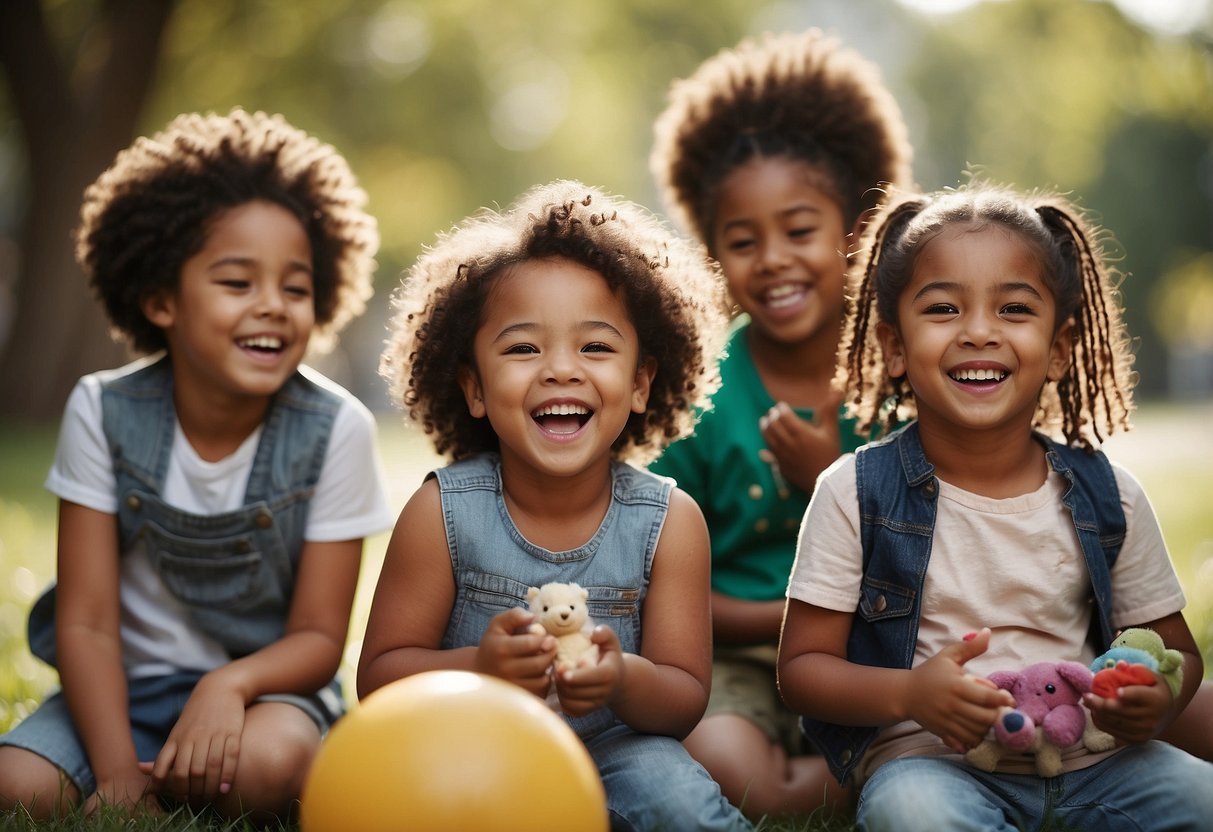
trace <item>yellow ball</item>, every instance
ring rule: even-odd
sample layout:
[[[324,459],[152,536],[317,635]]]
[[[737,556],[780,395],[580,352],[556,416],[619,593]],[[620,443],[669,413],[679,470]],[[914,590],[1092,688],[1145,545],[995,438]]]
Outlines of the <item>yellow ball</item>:
[[[608,827],[605,792],[590,754],[570,727],[540,699],[516,686],[494,677],[463,671],[432,671],[400,679],[372,693],[335,725],[319,749],[303,790],[300,821],[303,832],[375,832],[391,830],[431,830],[435,832],[518,832],[550,829],[604,832]]]

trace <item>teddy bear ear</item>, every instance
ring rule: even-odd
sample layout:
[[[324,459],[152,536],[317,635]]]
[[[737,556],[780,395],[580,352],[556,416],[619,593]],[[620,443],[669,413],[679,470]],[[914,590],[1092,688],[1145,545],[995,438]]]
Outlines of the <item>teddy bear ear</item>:
[[[1058,674],[1080,692],[1088,692],[1091,688],[1093,674],[1087,666],[1077,662],[1069,661],[1057,662],[1056,669]]]
[[[997,671],[988,675],[988,678],[1000,689],[1007,690],[1011,690],[1020,678],[1020,673],[1012,671]]]
[[[527,598],[528,602],[534,601],[535,598],[540,592],[539,588],[533,586],[528,588],[527,593]]]

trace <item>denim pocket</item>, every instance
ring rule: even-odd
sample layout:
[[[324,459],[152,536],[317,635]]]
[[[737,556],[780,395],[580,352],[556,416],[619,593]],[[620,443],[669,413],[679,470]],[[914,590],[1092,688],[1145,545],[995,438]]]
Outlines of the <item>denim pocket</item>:
[[[169,592],[189,606],[217,609],[237,607],[257,597],[262,587],[263,558],[261,552],[255,549],[253,535],[243,534],[203,541],[176,536],[150,523],[143,528],[144,542],[150,559]]]

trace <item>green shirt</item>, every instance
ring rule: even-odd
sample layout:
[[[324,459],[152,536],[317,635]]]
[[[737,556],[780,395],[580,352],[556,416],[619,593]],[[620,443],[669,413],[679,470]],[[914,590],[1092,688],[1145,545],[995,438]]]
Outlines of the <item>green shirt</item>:
[[[693,435],[672,444],[649,469],[671,478],[699,504],[708,524],[712,550],[712,589],[728,596],[754,601],[783,599],[794,558],[799,530],[810,495],[782,479],[773,464],[760,458],[765,446],[759,427],[759,419],[776,404],[762,383],[752,359],[747,340],[748,319],[742,318],[735,326],[720,364],[722,385],[713,398],[713,407],[701,416]],[[854,434],[854,420],[840,419],[841,451],[852,451],[865,441]],[[798,417],[812,419],[812,408],[794,408]]]

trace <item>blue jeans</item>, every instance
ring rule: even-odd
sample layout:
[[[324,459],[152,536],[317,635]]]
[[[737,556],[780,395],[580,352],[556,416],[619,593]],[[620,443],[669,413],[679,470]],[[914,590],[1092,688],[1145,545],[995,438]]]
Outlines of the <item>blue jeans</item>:
[[[879,767],[862,789],[857,810],[858,828],[865,831],[940,832],[947,830],[1028,830],[1055,829],[1142,832],[1146,830],[1209,830],[1213,821],[1213,764],[1159,741],[1126,747],[1113,756],[1093,766],[1051,778],[983,772],[954,760],[929,757],[913,757],[894,760]]]
[[[666,736],[641,734],[623,725],[617,725],[588,739],[585,744],[599,771],[606,791],[611,831],[630,832],[634,830],[672,830],[678,832],[694,830],[752,830],[752,826],[738,810],[724,798],[717,784],[676,739]]]

